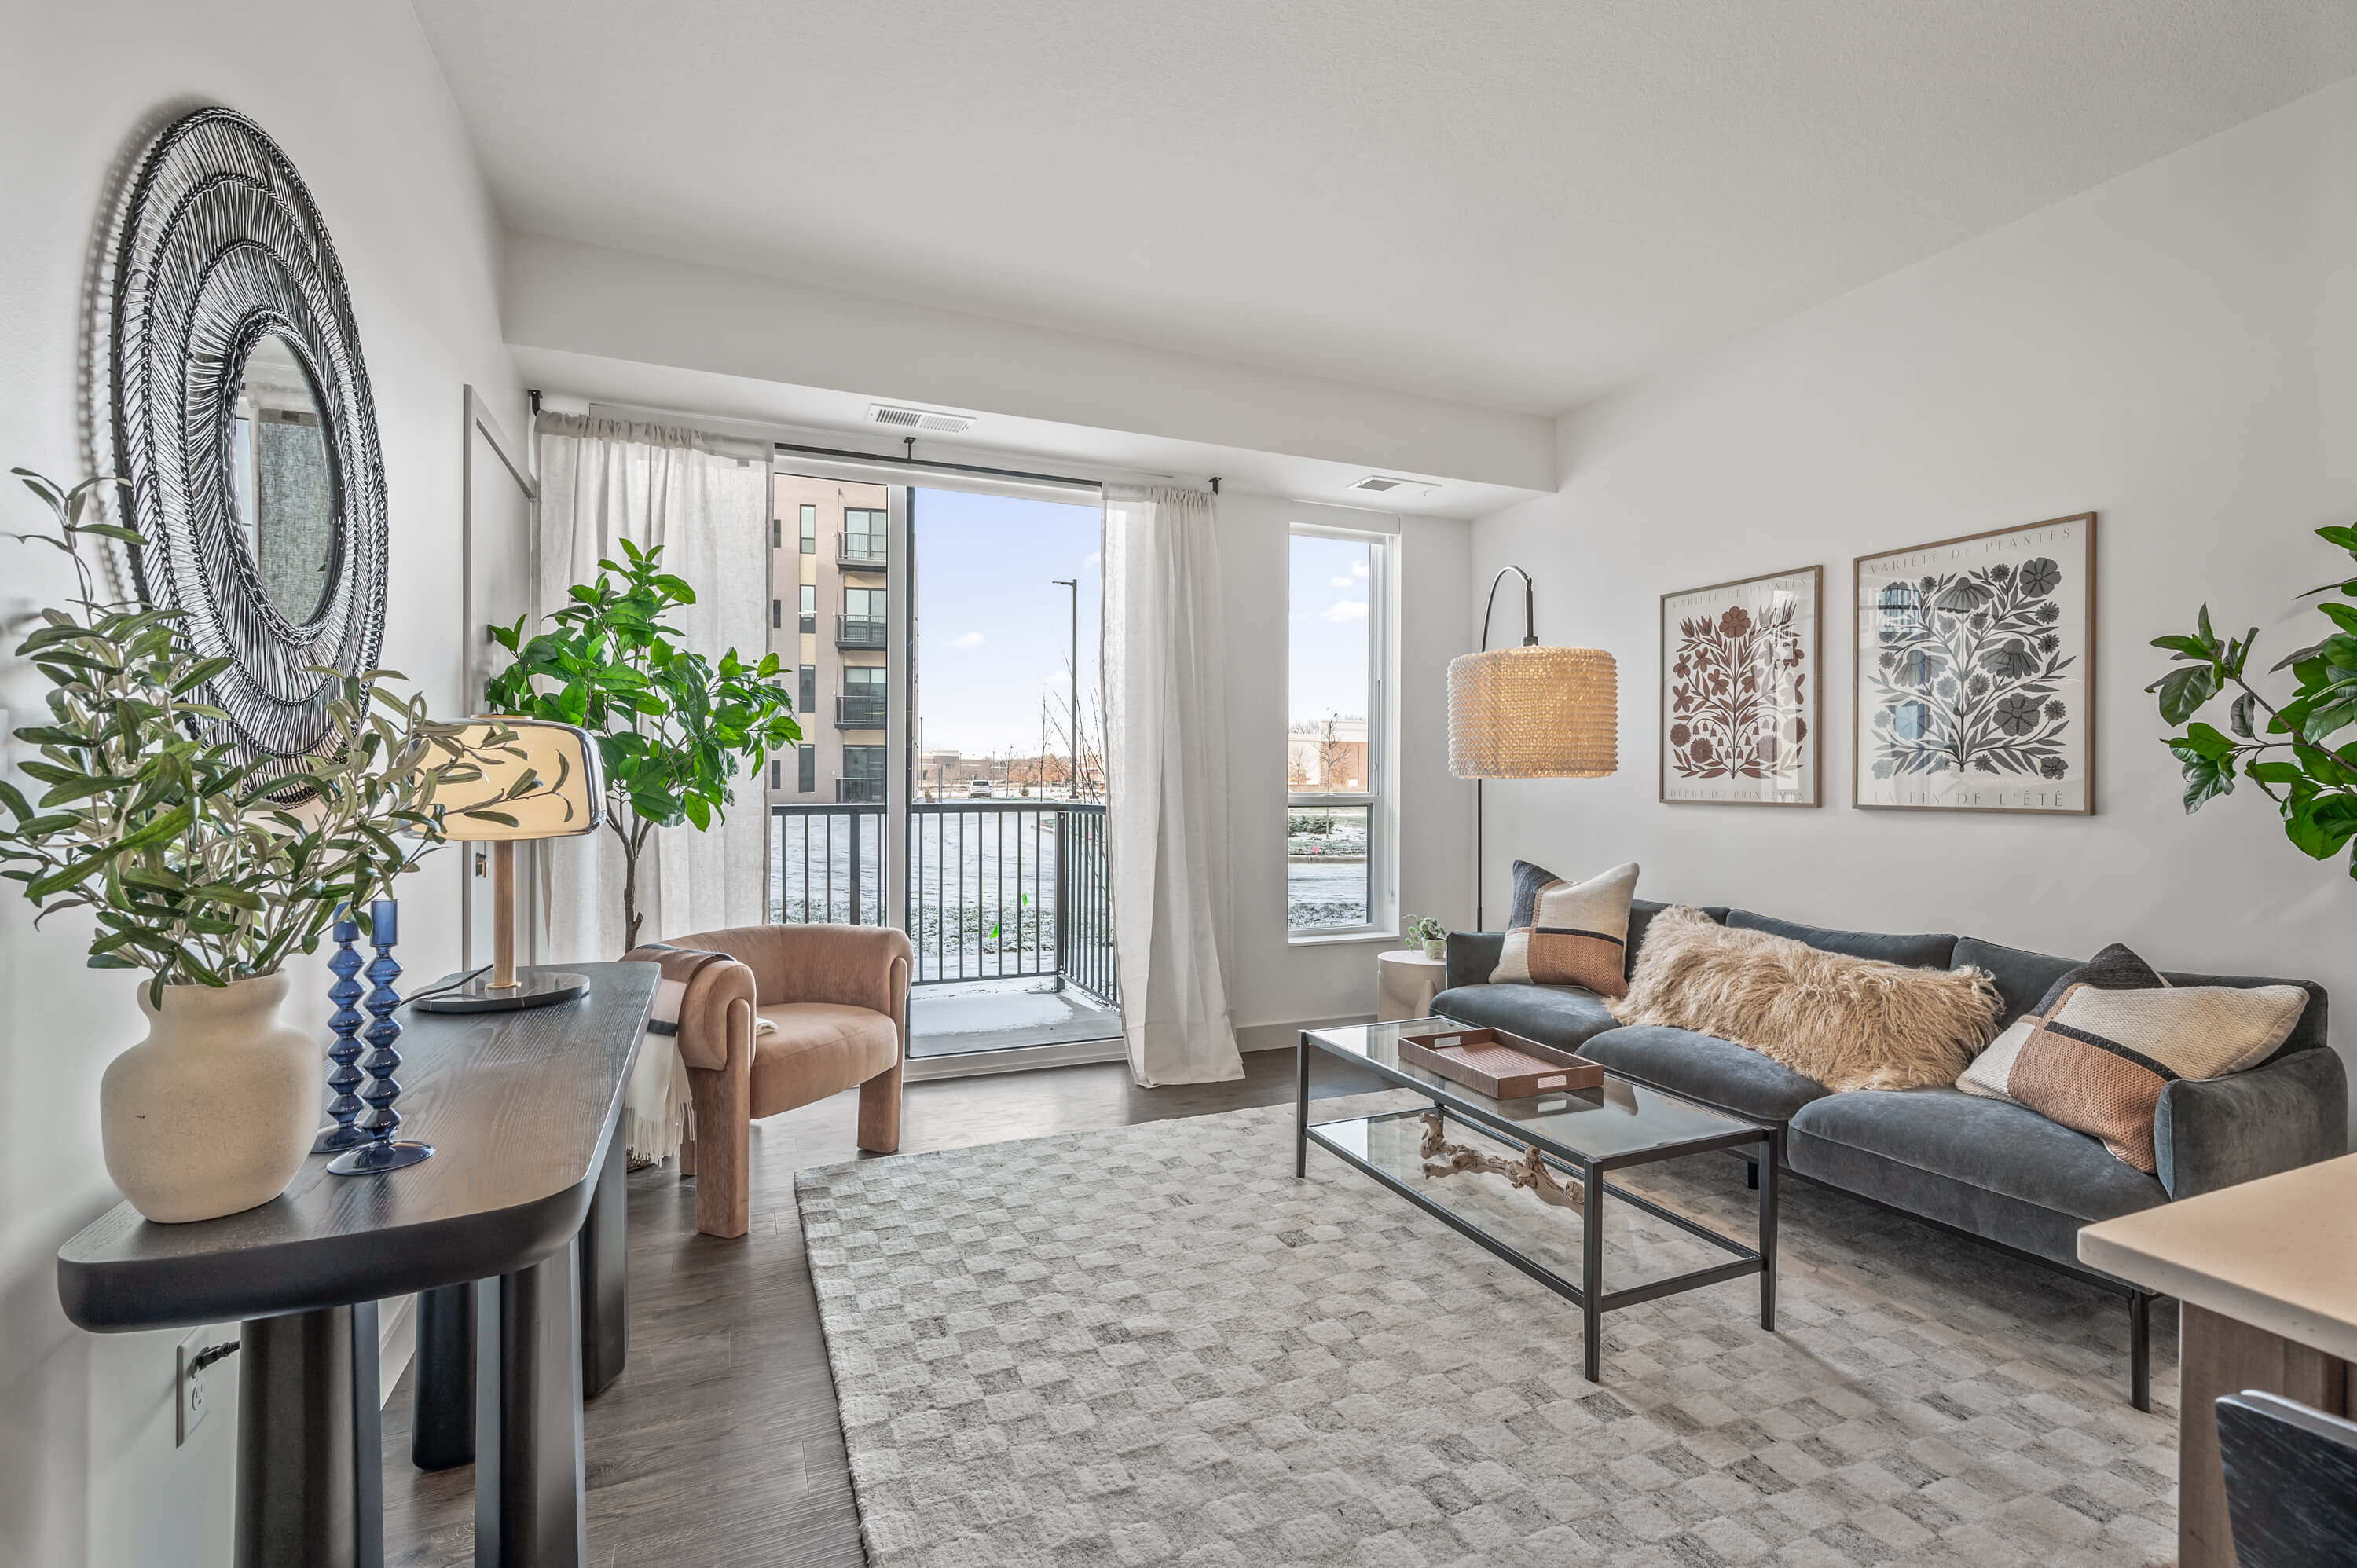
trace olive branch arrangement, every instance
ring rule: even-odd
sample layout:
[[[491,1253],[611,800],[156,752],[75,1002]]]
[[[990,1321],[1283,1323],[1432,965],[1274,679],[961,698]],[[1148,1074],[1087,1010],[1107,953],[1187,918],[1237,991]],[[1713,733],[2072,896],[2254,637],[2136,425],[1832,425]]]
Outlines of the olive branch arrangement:
[[[82,547],[90,538],[141,544],[136,530],[85,519],[109,478],[91,478],[68,489],[21,467],[13,471],[53,513],[55,530],[11,536],[59,549],[72,561],[81,589],[71,612],[49,607],[15,651],[48,678],[49,722],[14,730],[16,738],[39,749],[20,769],[44,788],[36,800],[1,777],[0,875],[20,882],[42,918],[77,907],[92,908],[99,929],[89,948],[89,967],[149,971],[151,1002],[160,1007],[167,984],[221,985],[276,972],[290,954],[313,951],[341,906],[365,925],[367,903],[445,839],[445,810],[433,804],[438,788],[482,779],[481,757],[524,757],[511,731],[495,730],[479,751],[462,744],[463,726],[431,720],[422,696],[395,697],[382,688],[394,671],[346,674],[328,713],[336,743],[319,754],[288,762],[212,739],[229,715],[200,699],[201,688],[232,661],[196,657],[174,634],[179,611],[99,598]],[[539,793],[543,782],[527,768],[502,796],[502,802]],[[510,815],[486,806],[458,815],[512,824]]]
[[[2276,801],[2287,838],[2304,854],[2319,860],[2334,855],[2357,833],[2357,757],[2330,739],[2357,721],[2357,606],[2328,600],[2314,607],[2334,626],[2331,634],[2277,660],[2268,673],[2289,670],[2296,685],[2292,695],[2278,706],[2263,696],[2244,673],[2259,631],[2222,640],[2212,632],[2208,606],[2201,606],[2194,632],[2151,639],[2183,664],[2150,685],[2165,722],[2186,728],[2165,742],[2181,765],[2185,784],[2183,804],[2189,814],[2218,796],[2233,793],[2238,771]],[[2230,735],[2190,718],[2230,686],[2238,690],[2226,713]],[[2357,527],[2330,526],[2315,530],[2316,535],[2357,558]],[[2357,575],[2307,590],[2302,598],[2330,594],[2357,600]],[[2351,875],[2357,877],[2357,854],[2352,854]]]

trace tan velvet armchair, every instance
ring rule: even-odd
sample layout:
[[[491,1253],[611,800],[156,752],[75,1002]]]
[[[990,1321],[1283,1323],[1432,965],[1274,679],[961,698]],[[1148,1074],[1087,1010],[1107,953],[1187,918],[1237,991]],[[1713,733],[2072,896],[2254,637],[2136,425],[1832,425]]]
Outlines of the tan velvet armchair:
[[[886,1155],[898,1150],[911,948],[904,932],[875,927],[780,924],[746,927],[669,939],[670,946],[724,952],[737,961],[708,963],[692,978],[682,1002],[676,1043],[687,1069],[694,1111],[694,1137],[683,1150],[682,1174],[695,1176],[697,1230],[718,1238],[742,1237],[749,1226],[749,1122],[859,1088],[858,1146]],[[755,1016],[769,1019],[774,1029],[756,1034]]]

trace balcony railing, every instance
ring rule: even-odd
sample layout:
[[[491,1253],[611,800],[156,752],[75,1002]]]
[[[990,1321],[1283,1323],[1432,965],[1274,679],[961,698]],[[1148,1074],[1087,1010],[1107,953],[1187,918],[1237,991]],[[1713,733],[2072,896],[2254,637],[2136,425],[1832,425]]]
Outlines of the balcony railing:
[[[835,618],[835,643],[838,648],[882,650],[887,647],[887,621],[882,618],[856,617],[838,613]]]
[[[838,535],[838,566],[856,570],[884,571],[888,564],[887,535],[842,532]]]
[[[839,694],[836,700],[836,725],[837,728],[870,730],[885,728],[887,724],[887,693],[880,686],[863,690],[856,690]]]
[[[839,778],[836,781],[836,792],[838,803],[872,803],[880,805],[885,800],[885,780],[881,779]]]
[[[909,934],[916,953],[916,983],[1050,977],[1117,1004],[1103,804],[1017,800],[914,804],[910,809]],[[842,806],[773,805],[770,918],[783,923],[885,923],[882,865],[883,811]]]

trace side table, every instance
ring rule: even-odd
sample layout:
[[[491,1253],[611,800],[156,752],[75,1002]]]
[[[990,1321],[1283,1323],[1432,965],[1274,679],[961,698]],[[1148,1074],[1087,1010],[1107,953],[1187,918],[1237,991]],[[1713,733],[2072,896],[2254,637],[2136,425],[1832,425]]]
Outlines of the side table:
[[[1432,997],[1441,989],[1445,970],[1445,960],[1426,957],[1421,949],[1386,950],[1378,955],[1378,1022],[1386,1022],[1430,1016]]]

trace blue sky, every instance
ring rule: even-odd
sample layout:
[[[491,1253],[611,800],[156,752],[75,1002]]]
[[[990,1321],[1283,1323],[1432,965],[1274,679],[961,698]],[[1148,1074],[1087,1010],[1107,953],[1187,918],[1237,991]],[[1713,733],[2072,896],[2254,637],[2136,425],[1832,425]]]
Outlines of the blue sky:
[[[1081,585],[1080,649],[1082,712],[1094,739],[1098,711],[1102,519],[1101,509],[919,488],[912,498],[920,639],[918,690],[924,746],[929,750],[956,749],[967,755],[1036,754],[1039,746],[1041,693],[1048,693],[1060,716],[1069,701],[1070,591],[1050,580],[1078,576]],[[1064,749],[1051,736],[1050,749]]]
[[[1297,725],[1324,718],[1329,713],[1347,717],[1366,717],[1368,686],[1370,546],[1365,542],[1297,534],[1292,537],[1289,606],[1290,677],[1289,722]]]

